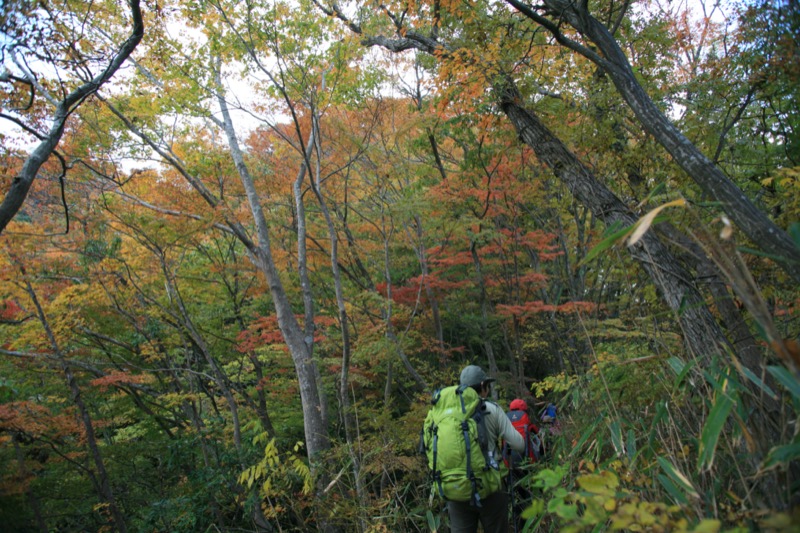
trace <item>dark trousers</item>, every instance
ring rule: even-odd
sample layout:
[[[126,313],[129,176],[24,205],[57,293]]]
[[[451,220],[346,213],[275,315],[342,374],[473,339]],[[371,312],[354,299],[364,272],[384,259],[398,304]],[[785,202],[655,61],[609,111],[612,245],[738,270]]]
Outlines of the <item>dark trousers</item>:
[[[481,501],[481,508],[475,508],[468,502],[446,502],[450,518],[451,533],[476,533],[479,521],[483,526],[484,533],[507,533],[509,524],[508,517],[508,496],[505,490],[501,489]]]

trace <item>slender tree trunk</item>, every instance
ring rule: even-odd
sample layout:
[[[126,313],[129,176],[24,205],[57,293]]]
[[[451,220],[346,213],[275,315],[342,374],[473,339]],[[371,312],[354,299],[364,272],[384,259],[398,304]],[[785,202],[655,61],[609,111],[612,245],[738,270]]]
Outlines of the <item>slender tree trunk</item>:
[[[470,249],[476,274],[476,284],[479,290],[479,302],[481,310],[481,336],[490,371],[490,375],[496,375],[498,369],[496,359],[488,332],[488,321],[489,303],[487,297],[480,258],[477,252],[477,245],[473,240]]]
[[[392,280],[390,266],[390,257],[389,240],[393,231],[388,230],[385,218],[382,221],[383,246],[384,252],[384,277],[386,281],[386,306],[384,312],[386,327],[386,336],[397,348],[397,353],[406,370],[412,377],[416,383],[419,390],[429,390],[428,384],[413,366],[402,348],[401,344],[394,331],[394,327],[392,323],[393,316],[392,295]]]
[[[256,265],[265,275],[273,298],[280,328],[294,361],[299,383],[303,408],[306,439],[309,456],[313,458],[323,451],[329,449],[329,440],[323,422],[312,359],[304,333],[296,319],[272,257],[269,233],[259,195],[245,162],[239,146],[225,99],[221,95],[219,101],[222,111],[229,148],[246,193],[258,236],[258,245],[249,250]]]
[[[428,261],[424,243],[424,234],[422,225],[422,221],[419,215],[414,215],[414,225],[416,236],[416,244],[415,248],[421,271],[423,287],[431,307],[433,323],[438,345],[440,351],[439,358],[440,365],[444,365],[446,351],[437,295],[430,285]]]
[[[306,241],[307,235],[303,185],[306,174],[309,170],[310,158],[317,140],[318,131],[312,127],[307,144],[304,151],[304,158],[293,185],[293,192],[297,217],[297,242],[298,270],[304,306],[304,339],[309,353],[315,366],[314,371],[320,402],[321,415],[324,427],[328,427],[328,408],[322,380],[313,357],[314,350],[315,314],[311,283],[308,275],[307,258],[307,246]]]
[[[366,494],[361,471],[361,456],[356,448],[357,442],[356,421],[353,415],[349,389],[349,370],[351,362],[351,348],[349,323],[342,284],[342,278],[338,261],[338,238],[331,214],[321,190],[320,163],[317,159],[316,170],[316,179],[311,180],[312,188],[321,208],[327,226],[330,248],[330,259],[337,305],[339,325],[342,336],[342,363],[339,394],[346,439],[351,460],[357,496],[360,502],[365,503]],[[317,132],[316,139],[316,153],[321,155],[320,136],[318,117],[314,113],[313,118],[313,130]],[[366,530],[367,524],[362,521],[362,527]]]
[[[103,458],[98,445],[90,413],[82,398],[80,388],[50,326],[49,322],[31,284],[25,280],[26,290],[37,311],[38,317],[45,331],[51,347],[60,363],[63,372],[72,395],[72,401],[78,409],[79,417],[86,434],[86,441],[97,473],[100,496],[108,506],[115,528],[121,533],[127,533],[127,527],[124,515],[119,508],[111,486]],[[25,270],[20,264],[20,271],[25,277]]]
[[[317,370],[306,337],[295,316],[272,256],[268,224],[264,215],[259,195],[240,148],[224,95],[221,91],[218,99],[231,155],[245,190],[258,238],[258,243],[244,242],[256,267],[264,274],[269,286],[282,335],[292,357],[300,391],[307,451],[311,470],[316,482],[316,493],[321,496],[328,485],[328,474],[320,465],[324,452],[330,449],[330,441],[318,386]],[[321,528],[327,531],[335,529],[323,518]],[[320,517],[327,515],[323,509],[318,509]],[[217,83],[221,90],[221,81],[217,72]]]
[[[264,377],[263,366],[259,360],[256,353],[251,351],[247,354],[253,365],[257,380],[257,390],[256,405],[254,409],[257,413],[263,428],[272,438],[276,435],[270,416],[263,388]]]
[[[34,520],[37,528],[40,533],[46,533],[49,531],[42,515],[41,508],[39,500],[29,484],[31,483],[26,483],[26,487],[25,491],[27,500],[34,515]],[[20,434],[16,433],[12,436],[18,467],[18,474],[21,482],[23,483],[33,476],[25,465],[25,458],[19,443]]]
[[[391,401],[393,386],[393,367],[392,362],[390,359],[387,364],[386,380],[384,388],[384,409],[389,409],[391,405]]]
[[[429,388],[425,381],[414,368],[401,346],[399,340],[396,336],[391,321],[392,312],[391,295],[391,277],[389,267],[390,263],[389,242],[389,235],[393,230],[387,229],[385,217],[381,231],[383,236],[384,254],[384,277],[387,284],[386,307],[381,309],[381,317],[387,325],[385,336],[395,348],[402,363],[414,380],[419,393]],[[358,255],[352,251],[354,247],[355,240],[349,228],[346,216],[343,216],[339,209],[333,209],[341,223],[351,249],[358,270],[361,274],[361,278],[356,282],[361,286],[374,293],[379,294],[372,278]],[[390,392],[392,384],[392,379],[387,375],[387,387]]]
[[[231,415],[234,432],[234,442],[241,468],[245,468],[241,437],[241,429],[238,411],[238,405],[229,386],[229,381],[223,370],[219,366],[205,340],[195,326],[186,308],[163,253],[159,250],[159,258],[165,278],[167,292],[172,303],[177,307],[179,315],[176,317],[193,344],[203,357],[211,370],[216,385],[222,393],[226,401]]]
[[[264,430],[271,436],[275,436],[274,429],[270,418],[263,386],[264,368],[255,351],[248,349],[247,356],[251,363],[257,380],[255,401],[245,390],[239,391],[247,403],[257,414]],[[236,322],[241,332],[247,329],[242,313],[241,300],[240,277],[238,271],[234,269],[232,285],[225,281],[225,285],[229,292]],[[231,239],[228,246],[231,259],[234,263],[238,260],[235,244],[236,240]]]

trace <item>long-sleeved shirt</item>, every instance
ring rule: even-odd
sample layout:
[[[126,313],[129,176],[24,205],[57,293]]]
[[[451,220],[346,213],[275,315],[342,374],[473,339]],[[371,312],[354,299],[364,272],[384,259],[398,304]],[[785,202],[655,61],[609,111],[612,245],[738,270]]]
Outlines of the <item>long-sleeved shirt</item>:
[[[517,431],[508,419],[502,408],[490,401],[483,401],[483,411],[486,429],[488,436],[488,441],[489,452],[492,452],[495,457],[498,457],[499,441],[504,440],[514,450],[523,453],[525,452],[525,441],[521,434]]]

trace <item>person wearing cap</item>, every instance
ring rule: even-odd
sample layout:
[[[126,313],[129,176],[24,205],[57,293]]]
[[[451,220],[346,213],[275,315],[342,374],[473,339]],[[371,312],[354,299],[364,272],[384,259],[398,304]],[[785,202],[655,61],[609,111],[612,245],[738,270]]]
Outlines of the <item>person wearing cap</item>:
[[[501,457],[500,442],[504,440],[513,449],[519,452],[525,452],[525,440],[507,418],[502,408],[493,402],[486,400],[491,390],[491,383],[495,380],[487,375],[480,366],[470,365],[461,370],[460,385],[473,388],[484,400],[482,408],[488,440],[488,455],[495,461]],[[483,499],[479,508],[474,507],[468,502],[447,501],[447,506],[450,517],[451,533],[477,533],[478,523],[482,524],[485,533],[507,533],[509,524],[508,515],[508,495],[505,489],[501,489]]]

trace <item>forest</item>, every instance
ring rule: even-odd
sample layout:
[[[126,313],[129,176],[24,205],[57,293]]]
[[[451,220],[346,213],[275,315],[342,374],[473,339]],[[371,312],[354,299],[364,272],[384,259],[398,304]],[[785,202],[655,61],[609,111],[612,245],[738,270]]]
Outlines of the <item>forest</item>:
[[[447,0],[1,0],[0,27],[0,525],[5,532],[233,532],[448,532],[448,519],[419,449],[420,433],[434,390],[457,383],[463,366],[477,364],[497,379],[491,396],[504,410],[521,397],[537,412],[549,402],[558,408],[559,431],[547,433],[548,454],[515,480],[530,493],[519,531],[668,531],[699,532],[798,531],[800,521],[800,5],[796,0]]]

